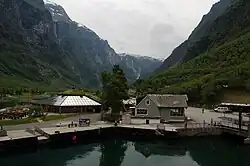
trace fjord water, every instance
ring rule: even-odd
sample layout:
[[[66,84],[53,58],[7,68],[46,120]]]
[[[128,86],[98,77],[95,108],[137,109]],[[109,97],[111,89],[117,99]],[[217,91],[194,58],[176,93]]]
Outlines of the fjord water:
[[[200,138],[180,140],[154,141],[148,142],[138,141],[134,142],[122,140],[109,140],[98,143],[85,145],[77,145],[62,149],[46,150],[41,150],[37,153],[17,155],[18,156],[11,156],[3,158],[0,157],[0,165],[3,166],[168,166],[243,166],[250,166],[250,147],[238,144],[237,141],[228,140],[224,138],[219,138]]]

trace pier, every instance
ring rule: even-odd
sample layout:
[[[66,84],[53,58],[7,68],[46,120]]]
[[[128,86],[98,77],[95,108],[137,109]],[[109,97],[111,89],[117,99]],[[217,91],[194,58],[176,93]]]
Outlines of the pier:
[[[109,134],[114,136],[117,135],[135,135],[133,134],[147,135],[164,136],[173,134],[180,137],[185,136],[193,136],[216,135],[220,135],[224,133],[233,134],[231,135],[236,135],[247,138],[248,136],[248,127],[243,125],[240,131],[237,124],[230,123],[226,123],[222,122],[216,122],[216,125],[207,123],[188,123],[187,126],[183,125],[177,125],[177,126],[169,124],[119,124],[116,126],[113,124],[108,123],[92,124],[88,126],[80,127],[65,127],[67,126],[61,127],[40,128],[36,127],[23,130],[18,130],[8,131],[6,136],[0,138],[0,143],[8,141],[21,140],[30,139],[37,140],[38,143],[49,142],[54,138],[60,139],[60,137],[64,138],[67,134],[68,139],[75,135],[79,135],[79,137],[83,137],[80,135],[84,135],[84,139],[87,139],[87,137],[91,137],[95,135],[108,136]],[[107,132],[107,134],[104,133]]]
[[[248,123],[248,117],[243,117],[240,125],[236,118],[237,116],[231,113],[227,116],[209,111],[205,111],[204,115],[197,109],[191,108],[187,115],[187,116],[194,120],[186,123],[188,124],[182,123],[165,124],[154,121],[150,121],[150,124],[146,124],[145,120],[141,120],[141,124],[135,123],[119,123],[116,125],[112,123],[101,122],[99,121],[89,124],[91,125],[80,126],[75,122],[73,123],[64,121],[60,126],[54,125],[50,127],[44,127],[33,125],[23,130],[13,130],[7,131],[7,135],[0,138],[0,152],[9,151],[16,151],[24,149],[31,150],[36,150],[42,146],[60,146],[69,144],[97,142],[103,139],[117,138],[128,139],[137,139],[141,140],[146,139],[148,140],[153,139],[161,139],[166,140],[170,138],[193,137],[205,136],[216,135],[214,136],[228,134],[245,139],[244,144],[250,144],[250,135]]]

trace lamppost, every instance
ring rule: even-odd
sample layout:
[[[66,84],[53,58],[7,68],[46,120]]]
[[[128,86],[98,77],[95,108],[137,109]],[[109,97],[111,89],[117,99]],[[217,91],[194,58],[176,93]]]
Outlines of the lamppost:
[[[239,132],[241,132],[242,124],[242,108],[240,108],[239,111]]]

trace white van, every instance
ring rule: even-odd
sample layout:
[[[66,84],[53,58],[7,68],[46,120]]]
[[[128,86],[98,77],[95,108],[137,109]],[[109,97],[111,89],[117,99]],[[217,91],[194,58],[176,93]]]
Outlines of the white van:
[[[233,112],[227,107],[218,107],[213,110],[216,112],[220,112],[224,113]]]

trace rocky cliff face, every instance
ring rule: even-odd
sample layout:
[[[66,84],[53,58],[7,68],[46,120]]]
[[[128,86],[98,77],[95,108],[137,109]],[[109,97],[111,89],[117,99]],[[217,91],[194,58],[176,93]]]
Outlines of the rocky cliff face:
[[[124,71],[129,81],[134,81],[138,78],[152,72],[145,66],[150,65],[147,67],[152,67],[153,71],[161,62],[155,59],[150,62],[149,58],[136,57],[128,55],[118,55],[110,46],[107,41],[102,39],[94,32],[85,26],[81,24],[71,20],[65,11],[61,6],[49,1],[44,1],[46,2],[45,6],[50,12],[55,22],[56,27],[56,31],[57,37],[61,45],[68,54],[71,55],[73,61],[75,65],[75,69],[81,79],[83,84],[88,87],[88,85],[99,87],[101,86],[100,81],[100,72],[107,71],[111,70],[113,65],[119,64]]]
[[[85,26],[71,20],[64,9],[61,6],[46,0],[45,3],[41,0],[0,0],[0,87],[15,87],[19,86],[26,87],[45,87],[60,88],[76,86],[95,89],[101,87],[100,78],[100,73],[104,71],[108,71],[112,69],[113,65],[120,64],[126,75],[129,80],[133,81],[144,73],[145,67],[139,67],[144,63],[138,63],[139,57],[136,61],[136,66],[131,65],[132,61],[117,54],[110,46],[107,41],[102,39],[94,32]]]
[[[150,76],[154,71],[156,69],[162,64],[162,61],[158,59],[153,58],[144,56],[138,56],[138,55],[122,53],[123,54],[119,54],[121,58],[121,60],[119,63],[119,64],[122,68],[126,68],[125,73],[127,77],[130,81],[134,81],[135,79],[144,78]]]
[[[11,77],[12,82],[26,85],[29,82],[51,85],[56,80],[61,80],[64,85],[71,84],[72,82],[79,83],[78,78],[74,75],[68,62],[68,56],[60,47],[57,42],[56,36],[54,32],[54,23],[49,12],[45,8],[42,0],[37,0],[33,1],[29,0],[0,0],[0,49],[1,47],[0,56],[0,74],[1,76],[0,85],[5,85]]]
[[[233,4],[235,0],[221,0],[221,1],[213,5],[213,6],[209,12],[208,14],[204,15],[201,21],[198,25],[194,30],[187,40],[182,43],[176,48],[175,48],[170,56],[163,62],[162,66],[158,69],[157,70],[158,72],[161,71],[165,70],[178,63],[182,62],[187,54],[189,47],[192,47],[193,43],[200,40],[204,35],[206,32],[210,27],[213,22],[214,21],[225,12],[225,10]]]

